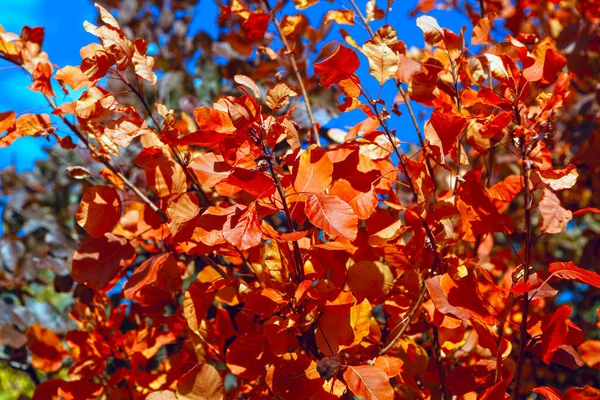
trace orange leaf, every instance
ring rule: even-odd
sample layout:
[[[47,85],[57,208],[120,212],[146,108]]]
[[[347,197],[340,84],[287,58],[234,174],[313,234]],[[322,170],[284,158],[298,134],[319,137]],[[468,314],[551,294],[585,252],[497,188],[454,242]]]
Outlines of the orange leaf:
[[[21,137],[47,135],[54,130],[51,124],[50,117],[46,114],[26,114],[19,117],[14,124],[8,127],[8,133],[4,137],[0,138],[0,148],[8,146],[17,139]],[[14,117],[9,114],[3,113],[4,121],[0,121],[2,128]]]
[[[417,18],[417,25],[423,32],[425,40],[431,46],[435,45],[444,39],[444,32],[434,17],[424,15]]]
[[[262,233],[256,212],[256,203],[252,202],[244,211],[237,209],[233,214],[229,216],[226,223],[223,227],[223,237],[231,244],[242,250],[246,250],[260,244],[261,243]]]
[[[166,211],[169,218],[168,227],[173,237],[180,236],[187,239],[191,236],[197,224],[197,220],[200,212],[200,209],[196,195],[187,192],[180,195],[171,201]],[[181,231],[185,234],[180,235]]]
[[[236,130],[227,112],[207,107],[199,107],[194,110],[194,116],[199,127],[199,130],[203,132],[214,132],[222,134],[233,134]]]
[[[222,400],[224,397],[224,388],[222,378],[214,367],[205,363],[197,365],[180,378],[177,384],[177,397],[182,400]]]
[[[349,204],[356,214],[359,219],[364,220],[369,218],[376,208],[379,201],[377,194],[372,186],[365,192],[355,189],[348,180],[339,178],[335,180],[328,194],[336,195]]]
[[[588,340],[579,346],[578,345],[578,350],[582,358],[587,365],[591,368],[600,369],[600,340]]]
[[[327,154],[322,148],[312,144],[306,151],[302,153],[299,159],[297,170],[295,172],[293,185],[295,190],[300,193],[321,193],[327,189],[332,182],[333,164]]]
[[[392,285],[393,277],[392,273],[387,265],[378,261],[364,260],[353,264],[348,270],[347,275],[347,283],[349,288],[359,302],[366,298],[372,302],[388,292]]]
[[[350,390],[357,396],[367,400],[393,400],[394,396],[394,391],[389,382],[389,378],[383,370],[374,366],[363,365],[361,366],[348,366],[343,374],[344,380]]]
[[[595,214],[600,214],[600,209],[593,207],[587,207],[573,212],[573,215],[576,216],[580,216],[588,212],[591,212]]]
[[[402,372],[402,367],[404,363],[401,359],[395,357],[385,356],[378,356],[374,362],[374,366],[379,368],[383,370],[389,378],[396,376]]]
[[[473,30],[471,43],[474,45],[487,44],[490,39],[490,33],[492,25],[492,21],[487,17],[480,19],[477,23]]]
[[[72,90],[79,90],[84,87],[88,87],[92,86],[95,82],[90,81],[88,77],[84,74],[79,66],[65,66],[65,67],[57,71],[55,75],[56,79],[71,86]]]
[[[61,368],[63,357],[66,353],[62,345],[60,340],[52,330],[44,327],[36,323],[29,328],[26,333],[28,341],[27,346],[32,354],[32,358],[31,362],[33,366],[39,370],[46,372],[53,372],[57,371]]]
[[[16,115],[13,111],[6,111],[8,112],[4,112],[0,113],[0,134],[1,134],[8,129],[14,124]]]
[[[413,76],[417,73],[421,71],[421,64],[404,55],[405,54],[399,54],[399,65],[394,77],[405,83],[410,82]]]
[[[310,221],[316,226],[322,229],[328,234],[332,236],[342,236],[352,241],[356,238],[358,230],[358,218],[350,205],[335,195],[319,194],[311,194],[308,199],[305,205],[305,212]]]
[[[246,334],[238,335],[231,345],[227,348],[226,357],[226,362],[230,372],[245,379],[253,379],[264,374],[264,370],[269,360],[268,342],[265,336],[261,334],[247,333]]]
[[[146,173],[146,177],[148,184],[159,197],[163,198],[177,194],[181,194],[187,191],[187,178],[181,165],[171,158],[164,155],[160,149],[156,148],[146,148],[136,157],[136,163],[145,169]]]
[[[102,237],[106,232],[111,232],[121,217],[121,201],[116,190],[108,186],[92,186],[87,189],[82,198],[81,203],[76,213],[76,217],[77,223],[91,235],[95,237]]]

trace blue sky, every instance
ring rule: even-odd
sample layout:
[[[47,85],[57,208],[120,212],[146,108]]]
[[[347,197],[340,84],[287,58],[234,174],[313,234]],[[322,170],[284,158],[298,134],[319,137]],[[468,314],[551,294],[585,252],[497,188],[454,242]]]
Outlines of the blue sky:
[[[44,50],[49,54],[51,61],[60,67],[67,65],[76,65],[80,63],[79,49],[95,39],[83,29],[83,20],[95,21],[96,11],[92,1],[80,0],[65,1],[29,0],[2,0],[2,13],[0,13],[0,23],[6,31],[20,33],[22,26],[43,26],[45,30]],[[26,88],[31,83],[22,71],[0,62],[0,112],[12,110],[18,113],[30,112],[49,112],[42,96]],[[48,143],[44,138],[21,138],[9,147],[0,149],[0,168],[15,163],[19,170],[30,169],[35,160],[43,156],[42,147]],[[414,20],[408,18],[409,11],[416,5],[416,0],[395,1],[387,22],[398,30],[398,36],[409,46],[423,46],[423,37]],[[196,10],[191,29],[207,29],[206,21],[215,21],[217,12],[214,0],[201,0]],[[465,17],[455,12],[435,11],[429,15],[435,16],[443,27],[458,31],[462,25],[470,25]],[[393,119],[391,127],[398,128],[398,137],[404,141],[416,141],[416,136],[408,115],[404,113],[402,117]],[[313,25],[318,24],[323,14],[336,5],[324,0],[302,12],[310,19]],[[348,115],[344,115],[331,123],[332,126],[341,127],[350,126],[365,118],[358,111]],[[378,93],[378,84],[368,76],[368,63],[363,62],[358,75],[364,77],[363,82],[371,93]],[[367,32],[358,24],[354,27],[343,26],[355,39],[357,43],[363,43],[367,38]],[[395,97],[395,88],[392,82],[387,82],[381,94],[382,98],[389,102]],[[383,24],[382,20],[371,24],[374,30]],[[334,33],[330,40],[337,39],[342,40],[340,34]],[[360,7],[364,8],[365,1],[356,0]],[[57,89],[58,102],[64,101]],[[293,6],[283,11],[293,13]],[[347,2],[337,3],[350,7]],[[379,1],[383,7],[387,1]]]

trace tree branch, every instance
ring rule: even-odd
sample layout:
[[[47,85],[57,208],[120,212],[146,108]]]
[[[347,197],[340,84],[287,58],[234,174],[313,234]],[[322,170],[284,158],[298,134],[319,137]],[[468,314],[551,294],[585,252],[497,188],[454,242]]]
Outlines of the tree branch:
[[[262,0],[265,6],[270,14],[285,50],[285,52],[289,59],[295,76],[301,91],[302,95],[304,98],[305,106],[311,125],[311,129],[315,143],[319,146],[321,146],[318,127],[314,117],[306,88],[303,81],[303,78],[299,70],[294,53],[289,44],[281,28],[280,24],[268,2],[268,0]]]

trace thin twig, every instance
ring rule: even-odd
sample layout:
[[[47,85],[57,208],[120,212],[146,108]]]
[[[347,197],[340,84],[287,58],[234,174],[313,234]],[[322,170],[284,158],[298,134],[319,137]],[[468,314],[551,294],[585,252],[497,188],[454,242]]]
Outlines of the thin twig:
[[[429,174],[432,178],[434,193],[437,189],[437,185],[433,177],[433,166],[430,164],[431,160],[429,156],[429,152],[426,151],[424,140],[424,136],[421,130],[417,121],[409,99],[408,95],[402,86],[400,81],[396,79],[396,86],[399,93],[403,99],[414,126],[415,130],[416,130],[421,147],[425,152],[426,165]]]
[[[321,146],[318,127],[313,114],[308,95],[308,93],[304,84],[302,75],[299,70],[296,60],[294,52],[291,48],[283,32],[279,22],[274,13],[267,0],[262,0],[271,16],[285,50],[285,52],[289,59],[294,73],[304,99],[305,106],[311,125],[311,129],[315,143],[319,146]]]
[[[420,290],[419,296],[411,309],[405,318],[390,331],[390,334],[401,325],[401,329],[393,336],[391,340],[387,340],[387,344],[379,351],[380,356],[386,353],[394,346],[397,341],[405,332],[410,324],[411,321],[414,316],[419,308],[418,305],[420,305],[423,301],[427,292],[425,284],[423,283]]]
[[[525,259],[523,280],[526,284],[528,282],[531,259],[531,213],[530,204],[531,198],[529,188],[529,163],[527,159],[528,154],[527,149],[527,144],[525,138],[521,136],[520,140],[521,162],[521,171],[524,181],[523,195],[525,212]],[[515,383],[513,395],[513,400],[518,400],[520,393],[520,388],[522,377],[523,365],[525,361],[525,353],[527,345],[527,324],[529,304],[529,294],[524,292],[522,304],[522,317],[520,329],[519,346],[519,352],[515,377]],[[514,110],[518,125],[522,124],[518,107],[515,106]]]

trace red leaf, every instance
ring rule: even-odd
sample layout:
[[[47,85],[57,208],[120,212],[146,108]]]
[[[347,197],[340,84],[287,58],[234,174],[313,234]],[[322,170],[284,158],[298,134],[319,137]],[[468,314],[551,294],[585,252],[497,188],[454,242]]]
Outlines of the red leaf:
[[[226,223],[223,227],[223,237],[231,244],[242,250],[246,250],[260,244],[261,243],[262,233],[256,212],[256,203],[252,202],[245,211],[238,209],[236,209],[235,213],[229,216]]]
[[[316,226],[322,229],[328,234],[332,236],[342,236],[352,241],[356,238],[358,230],[358,218],[349,204],[345,202],[337,196],[324,194],[311,194],[308,199],[305,205],[305,212],[310,221]]]
[[[542,358],[546,365],[550,363],[556,350],[562,345],[564,344],[568,331],[566,322],[571,313],[571,308],[565,305],[563,305],[557,309],[554,313],[546,316],[543,321],[541,329],[543,333],[542,338]]]
[[[269,388],[277,398],[293,400],[303,400],[313,397],[322,388],[323,382],[318,373],[316,363],[302,353],[285,353],[274,362],[267,372],[265,380]]]
[[[142,292],[147,289],[153,292],[162,292],[169,294],[180,291],[182,282],[180,275],[179,268],[175,259],[170,253],[153,256],[137,267],[124,286],[123,291],[124,297],[128,299],[133,299],[138,292]]]
[[[587,284],[600,289],[600,275],[592,271],[586,270],[575,265],[572,261],[568,262],[554,262],[549,265],[549,272],[553,275],[559,276],[559,278],[577,281],[577,282]]]
[[[549,400],[564,400],[564,397],[561,392],[554,388],[547,386],[541,386],[533,389],[532,388],[532,392],[540,394],[544,396]]]
[[[227,366],[230,372],[245,379],[253,379],[264,374],[264,370],[269,361],[268,343],[264,335],[251,333],[247,333],[238,336],[231,345],[227,348],[226,357]]]
[[[105,289],[108,285],[118,274],[123,269],[132,264],[136,256],[135,250],[129,241],[124,238],[107,232],[103,237],[97,238],[91,236],[85,239],[73,256],[72,270],[71,275],[76,282],[82,283],[95,289],[100,290]]]
[[[248,17],[241,25],[241,27],[246,36],[248,40],[253,41],[259,40],[263,38],[268,27],[270,20],[270,15],[262,10],[257,10],[259,11],[249,13]]]
[[[575,216],[579,216],[584,214],[588,212],[591,212],[595,214],[600,214],[600,209],[593,207],[587,207],[573,212],[574,217]]]
[[[344,46],[340,46],[335,53],[325,60],[314,65],[315,74],[320,78],[320,85],[328,88],[344,79],[353,78],[354,72],[358,69],[360,62],[358,57],[355,51]]]
[[[76,217],[77,223],[91,235],[95,237],[101,237],[106,233],[111,232],[121,217],[121,201],[116,190],[108,186],[92,186],[87,189],[82,198],[81,203],[76,213]]]
[[[394,396],[394,391],[389,381],[387,374],[381,369],[374,366],[363,365],[361,366],[348,366],[343,374],[344,380],[350,390],[357,396],[369,400],[393,400]]]

